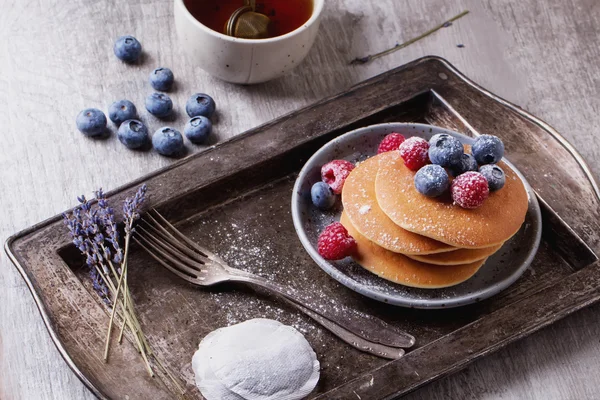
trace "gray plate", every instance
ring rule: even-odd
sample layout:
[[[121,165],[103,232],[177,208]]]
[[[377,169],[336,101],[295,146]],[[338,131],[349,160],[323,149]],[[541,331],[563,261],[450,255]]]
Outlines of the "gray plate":
[[[295,184],[292,199],[292,213],[295,229],[304,247],[315,262],[329,275],[347,287],[370,298],[394,305],[417,308],[444,308],[455,307],[477,302],[495,295],[516,281],[524,272],[533,260],[541,239],[541,213],[535,194],[521,173],[509,162],[505,160],[523,181],[528,194],[529,206],[525,221],[518,233],[505,243],[501,249],[487,260],[483,266],[472,278],[456,286],[440,289],[420,289],[403,286],[383,279],[369,272],[348,258],[340,261],[332,262],[323,259],[316,250],[316,245],[319,234],[328,224],[339,220],[342,209],[339,201],[336,209],[325,212],[316,209],[312,204],[310,197],[310,187],[320,179],[320,167],[333,159],[343,159],[356,163],[376,154],[378,145],[384,136],[392,132],[398,132],[407,137],[418,136],[427,139],[438,133],[446,133],[458,138],[463,143],[472,144],[473,139],[458,133],[430,125],[411,123],[385,123],[354,130],[338,137],[325,145],[310,158],[301,171]]]

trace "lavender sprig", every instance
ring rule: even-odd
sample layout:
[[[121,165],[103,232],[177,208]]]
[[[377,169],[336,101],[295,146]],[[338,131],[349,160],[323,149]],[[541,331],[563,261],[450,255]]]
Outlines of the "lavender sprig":
[[[68,229],[74,244],[86,258],[86,263],[90,268],[90,274],[95,289],[101,296],[106,303],[110,304],[107,284],[111,283],[107,277],[108,271],[106,267],[103,253],[99,247],[99,242],[103,237],[97,234],[98,228],[98,221],[84,195],[77,199],[80,203],[73,211],[71,215],[63,214],[64,221]],[[101,270],[104,274],[100,273]]]
[[[105,195],[101,188],[95,193],[98,201],[98,214],[102,222],[107,242],[110,243],[114,251],[112,261],[117,264],[121,263],[123,260],[123,251],[120,244],[119,232],[115,220],[114,210],[109,205]],[[110,248],[106,247],[109,253],[110,253]]]
[[[123,210],[125,217],[125,230],[126,234],[130,234],[132,229],[133,223],[135,220],[139,219],[140,215],[141,207],[145,199],[147,187],[144,183],[136,193],[133,198],[127,197],[123,205]]]
[[[94,208],[83,195],[78,197],[79,205],[75,207],[70,215],[64,214],[64,221],[74,244],[86,258],[86,263],[90,268],[89,272],[93,288],[105,303],[113,305],[106,340],[104,359],[108,361],[108,352],[114,318],[117,313],[123,318],[122,332],[125,325],[130,329],[150,376],[155,376],[148,359],[153,353],[142,330],[134,309],[127,282],[127,261],[129,245],[135,221],[140,218],[141,208],[146,198],[147,186],[143,184],[132,198],[127,198],[123,205],[125,232],[123,246],[121,245],[119,231],[115,219],[114,211],[109,205],[104,192],[100,188],[95,194],[99,205]],[[173,381],[183,394],[183,388],[155,356],[158,365]]]
[[[118,301],[120,293],[123,292],[123,306],[126,312],[129,296],[129,292],[127,282],[127,266],[129,245],[134,223],[140,216],[141,207],[145,199],[147,187],[144,183],[138,190],[133,198],[128,198],[124,201],[123,208],[125,219],[125,239],[123,259],[121,266],[118,272],[118,282],[115,297],[115,303]],[[147,369],[150,375],[155,376],[148,361],[145,348],[146,340],[140,328],[139,335],[135,336],[141,354],[146,364]],[[109,322],[105,345],[104,359],[107,361],[110,345],[112,329],[115,313],[117,307],[115,306],[112,311]]]
[[[350,61],[350,65],[354,65],[365,64],[375,59],[389,54],[406,47],[430,35],[443,28],[446,28],[451,26],[453,22],[464,16],[470,12],[466,10],[441,24],[416,37],[409,40],[403,43],[397,43],[392,47],[388,49],[374,54],[370,54],[366,56],[362,57],[358,57]]]
[[[99,274],[96,268],[90,268],[90,279],[91,277],[93,287],[96,292],[102,299],[105,303],[110,306],[112,304],[109,295],[109,290],[106,284]]]

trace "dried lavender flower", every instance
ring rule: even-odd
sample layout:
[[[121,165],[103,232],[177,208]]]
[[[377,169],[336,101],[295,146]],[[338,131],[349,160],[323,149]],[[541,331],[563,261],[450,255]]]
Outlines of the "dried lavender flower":
[[[107,305],[111,305],[111,302],[108,288],[104,281],[96,269],[93,266],[90,270],[90,276],[92,283],[92,285],[97,294],[98,294]]]
[[[147,188],[146,184],[142,184],[136,193],[133,198],[127,197],[123,205],[123,210],[126,220],[125,225],[125,229],[126,235],[130,233],[134,221],[138,219],[140,216],[141,207],[145,199]]]
[[[119,233],[115,219],[114,210],[109,205],[105,195],[101,188],[95,192],[98,203],[98,215],[101,221],[101,225],[103,226],[106,237],[106,241],[111,244],[115,254],[111,254],[110,248],[106,245],[106,257],[110,260],[112,256],[112,261],[118,265],[123,259],[123,252],[119,240]]]

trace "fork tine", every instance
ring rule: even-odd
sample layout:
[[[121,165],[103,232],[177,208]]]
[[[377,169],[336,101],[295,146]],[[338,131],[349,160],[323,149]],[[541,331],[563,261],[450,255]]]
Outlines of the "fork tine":
[[[146,234],[153,237],[155,236],[148,232],[147,228],[151,229],[153,233],[161,238],[165,242],[171,245],[195,261],[199,263],[204,264],[208,261],[207,257],[201,256],[196,252],[190,249],[180,242],[172,236],[167,235],[153,225],[149,223],[142,218],[142,221],[146,223],[147,229],[142,225],[138,225],[138,228]]]
[[[162,221],[162,223],[172,230],[173,234],[171,233],[165,228],[154,218],[150,212],[145,213],[149,218],[153,220],[158,227],[159,228],[171,236],[174,234],[191,247],[206,257],[209,257],[213,259],[219,259],[215,254],[200,246],[196,243],[190,239],[178,230],[165,218],[155,209],[150,210]]]
[[[149,247],[164,258],[176,266],[181,271],[196,278],[203,279],[198,275],[204,271],[200,269],[202,267],[193,265],[194,261],[186,258],[186,256],[180,253],[174,248],[169,248],[170,245],[161,242],[153,237],[151,238],[141,235],[138,232],[137,237]],[[181,258],[187,261],[187,265],[180,260],[179,260],[173,255],[181,256]],[[198,267],[196,269],[190,267],[192,266]]]
[[[176,269],[171,266],[158,256],[150,249],[147,247],[139,240],[135,237],[131,238],[139,245],[152,257],[157,261],[164,267],[168,269],[168,270],[186,281],[194,283],[195,278],[189,275],[183,273]],[[201,278],[196,278],[199,279]]]

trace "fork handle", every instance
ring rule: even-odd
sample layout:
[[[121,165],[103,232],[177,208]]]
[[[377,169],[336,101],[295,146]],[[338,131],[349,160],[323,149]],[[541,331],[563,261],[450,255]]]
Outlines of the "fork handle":
[[[369,341],[347,330],[343,327],[332,321],[314,312],[298,303],[287,298],[283,298],[287,303],[297,308],[343,341],[353,347],[361,351],[372,354],[376,356],[392,360],[397,359],[404,355],[405,351],[401,348],[387,346]]]
[[[297,292],[290,292],[289,288],[285,288],[271,281],[256,275],[240,271],[231,271],[231,280],[255,284],[282,296],[294,303],[309,316],[324,326],[343,340],[348,342],[333,330],[326,326],[313,316],[324,318],[346,332],[370,342],[371,346],[378,344],[389,347],[400,348],[409,348],[413,346],[415,342],[415,338],[411,335],[375,317],[360,315],[345,307],[340,305],[336,306],[337,312],[333,314],[308,303],[300,298]]]

